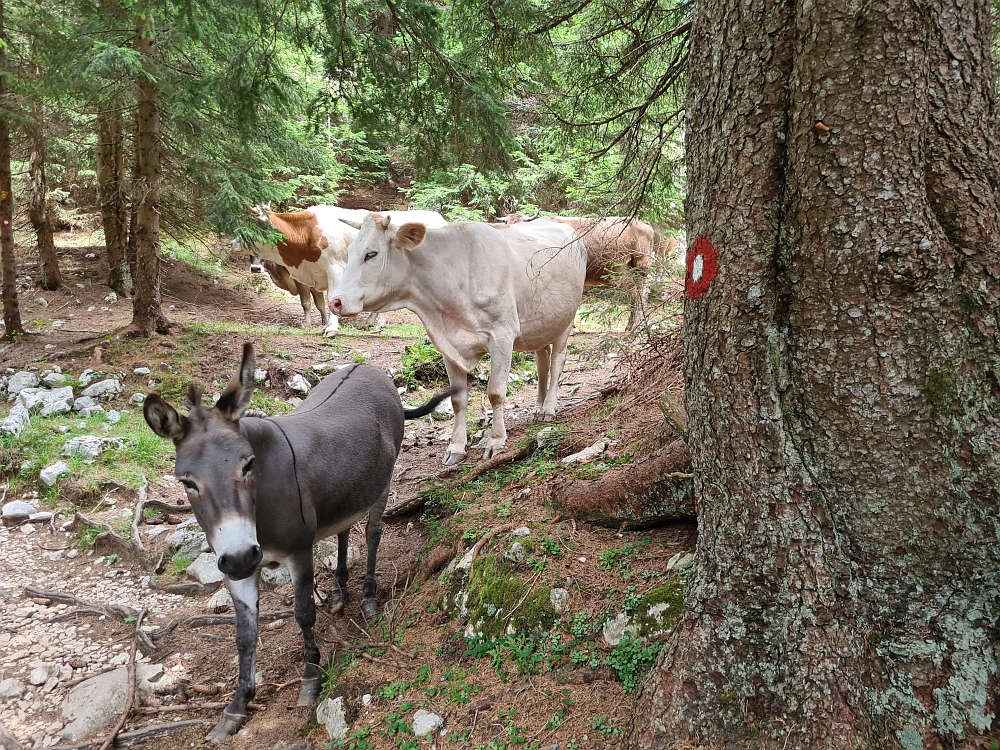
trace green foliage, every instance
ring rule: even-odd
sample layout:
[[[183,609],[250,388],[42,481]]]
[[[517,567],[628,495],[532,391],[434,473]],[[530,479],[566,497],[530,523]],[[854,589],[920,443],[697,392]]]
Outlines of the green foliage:
[[[627,694],[633,692],[638,686],[640,678],[653,666],[663,644],[644,645],[640,640],[633,641],[625,635],[619,642],[612,653],[606,658],[605,663],[616,672],[623,685],[623,691]]]
[[[434,346],[429,343],[417,342],[404,348],[401,359],[400,377],[408,389],[415,389],[419,385],[435,385],[447,380],[447,374],[443,358]]]

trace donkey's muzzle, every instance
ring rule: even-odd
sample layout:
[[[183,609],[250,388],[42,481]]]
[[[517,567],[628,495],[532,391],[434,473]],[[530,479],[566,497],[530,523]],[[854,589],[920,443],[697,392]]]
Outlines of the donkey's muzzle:
[[[233,580],[242,580],[253,574],[263,557],[262,551],[259,545],[254,545],[241,553],[224,554],[218,558],[218,569]]]

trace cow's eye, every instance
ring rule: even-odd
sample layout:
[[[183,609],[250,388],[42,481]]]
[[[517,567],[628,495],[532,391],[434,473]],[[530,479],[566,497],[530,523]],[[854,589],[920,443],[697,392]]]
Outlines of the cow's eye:
[[[378,255],[377,251],[370,251],[365,255],[364,260],[366,262],[372,259]]]

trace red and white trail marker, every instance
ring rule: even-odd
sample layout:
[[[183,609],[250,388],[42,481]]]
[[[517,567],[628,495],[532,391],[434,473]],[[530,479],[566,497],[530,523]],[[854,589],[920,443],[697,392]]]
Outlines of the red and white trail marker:
[[[708,288],[717,273],[717,253],[707,239],[703,236],[699,236],[690,249],[687,258],[687,272],[685,282],[686,293],[693,300],[698,300]]]

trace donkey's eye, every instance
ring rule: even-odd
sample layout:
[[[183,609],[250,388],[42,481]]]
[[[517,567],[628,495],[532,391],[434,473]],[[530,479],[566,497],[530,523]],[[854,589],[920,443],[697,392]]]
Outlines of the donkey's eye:
[[[364,260],[366,262],[374,258],[378,255],[378,251],[370,251],[365,255]]]
[[[198,487],[193,481],[179,477],[179,481],[183,484],[187,493],[194,495],[198,494]]]
[[[254,459],[253,455],[247,459],[247,460],[243,467],[242,473],[244,478],[249,477],[252,471]]]

